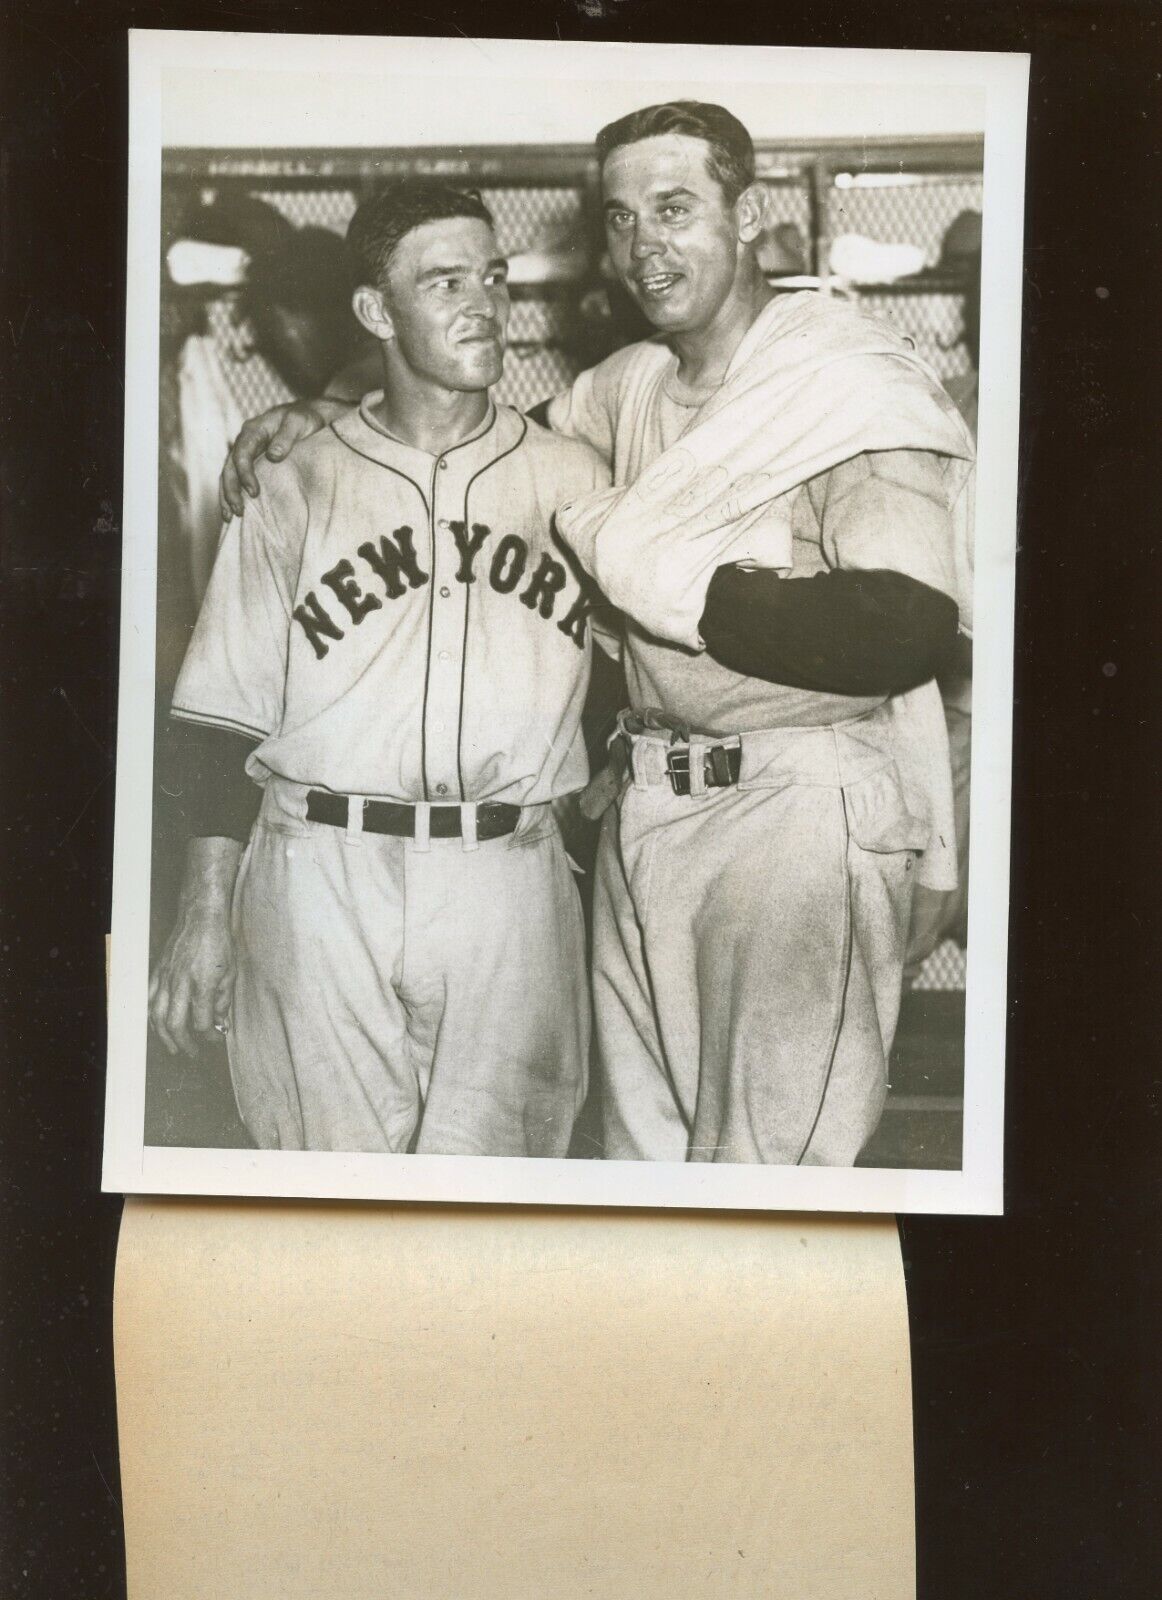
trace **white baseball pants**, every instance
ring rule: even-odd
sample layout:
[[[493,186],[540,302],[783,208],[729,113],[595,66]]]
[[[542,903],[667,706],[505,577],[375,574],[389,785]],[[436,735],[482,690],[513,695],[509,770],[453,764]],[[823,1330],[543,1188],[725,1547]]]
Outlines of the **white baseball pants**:
[[[635,737],[629,778],[619,803],[606,813],[598,860],[594,915],[594,1002],[607,1158],[851,1165],[879,1120],[886,1094],[887,1064],[897,1019],[916,853],[927,840],[928,826],[909,814],[879,712],[844,725],[744,734],[738,785],[676,796],[665,772],[666,736]],[[703,763],[692,743],[690,769],[701,773]]]
[[[526,808],[514,834],[466,848],[462,839],[432,839],[425,849],[414,840],[363,833],[305,820],[306,787],[272,777],[237,879],[233,912],[239,962],[229,1043],[232,1078],[241,1117],[260,1148],[519,1156],[565,1156],[586,1085],[590,1022],[583,925],[575,883],[549,806]]]

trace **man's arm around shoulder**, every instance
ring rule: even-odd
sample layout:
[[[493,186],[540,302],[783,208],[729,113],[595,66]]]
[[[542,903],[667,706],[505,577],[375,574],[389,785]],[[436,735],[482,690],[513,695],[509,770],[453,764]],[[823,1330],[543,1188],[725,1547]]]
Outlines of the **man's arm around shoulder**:
[[[619,399],[627,372],[641,360],[642,344],[631,344],[607,357],[596,366],[581,371],[568,389],[531,409],[528,415],[557,434],[587,442],[607,463],[612,460],[614,436]]]
[[[260,492],[258,466],[264,460],[274,463],[282,462],[301,441],[310,437],[352,409],[352,401],[321,397],[316,399],[279,405],[244,423],[227,456],[219,479],[219,509],[224,524],[242,515],[248,499],[256,499]]]

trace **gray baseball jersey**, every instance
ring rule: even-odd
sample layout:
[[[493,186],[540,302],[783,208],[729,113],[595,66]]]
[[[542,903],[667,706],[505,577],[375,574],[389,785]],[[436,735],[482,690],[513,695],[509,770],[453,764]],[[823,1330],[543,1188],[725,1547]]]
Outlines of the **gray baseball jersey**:
[[[478,434],[436,457],[393,439],[373,419],[373,394],[360,407],[300,446],[286,464],[260,470],[262,493],[227,533],[173,698],[174,717],[226,727],[262,740],[249,765],[258,782],[268,773],[340,792],[410,801],[501,800],[523,805],[543,802],[582,786],[586,776],[580,716],[588,679],[590,602],[569,555],[554,539],[551,521],[561,499],[608,482],[607,468],[587,445],[555,437],[506,406],[494,406]]]
[[[301,446],[285,465],[260,470],[261,492],[225,537],[174,696],[174,717],[236,730],[259,740],[247,768],[265,788],[262,808],[240,869],[233,915],[240,962],[229,1050],[239,1108],[255,1140],[263,1147],[563,1156],[584,1092],[589,1029],[583,931],[575,888],[548,802],[585,784],[587,765],[580,720],[590,668],[589,595],[552,530],[557,503],[608,482],[607,468],[587,445],[558,438],[504,406],[492,406],[476,435],[435,457],[401,443],[377,425],[375,396]],[[361,799],[404,801],[418,808],[412,838],[363,831]],[[522,807],[512,834],[477,840],[474,808],[487,801]],[[348,797],[346,829],[309,816],[312,788]],[[439,837],[427,820],[433,807],[460,807],[458,837]]]

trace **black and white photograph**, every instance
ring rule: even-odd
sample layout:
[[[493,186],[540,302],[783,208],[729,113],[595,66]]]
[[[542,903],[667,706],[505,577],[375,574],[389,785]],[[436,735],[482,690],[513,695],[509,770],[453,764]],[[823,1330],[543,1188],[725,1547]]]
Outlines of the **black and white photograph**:
[[[1026,58],[1021,55],[140,32],[131,35],[124,570],[104,1187],[131,1192],[765,1209],[999,1213],[1001,1205]]]

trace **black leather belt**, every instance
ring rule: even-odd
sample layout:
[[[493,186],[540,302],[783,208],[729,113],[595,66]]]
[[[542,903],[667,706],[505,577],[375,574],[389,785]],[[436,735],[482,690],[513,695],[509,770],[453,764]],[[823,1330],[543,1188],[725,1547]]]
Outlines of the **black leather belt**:
[[[699,747],[703,753],[705,785],[708,789],[726,787],[738,783],[741,767],[741,746],[708,743]],[[666,750],[666,768],[674,793],[680,795],[690,795],[690,760],[691,746],[687,744],[673,744]],[[632,739],[623,733],[614,743],[621,744],[626,771],[632,765]]]
[[[416,807],[407,803],[379,800],[363,800],[363,832],[414,839]],[[511,834],[516,828],[521,812],[520,806],[501,802],[483,802],[476,806],[477,839],[485,841]],[[344,828],[348,826],[348,800],[346,796],[325,791],[311,790],[307,796],[307,820]],[[460,805],[434,805],[430,806],[430,838],[454,838],[462,836],[462,818]]]

